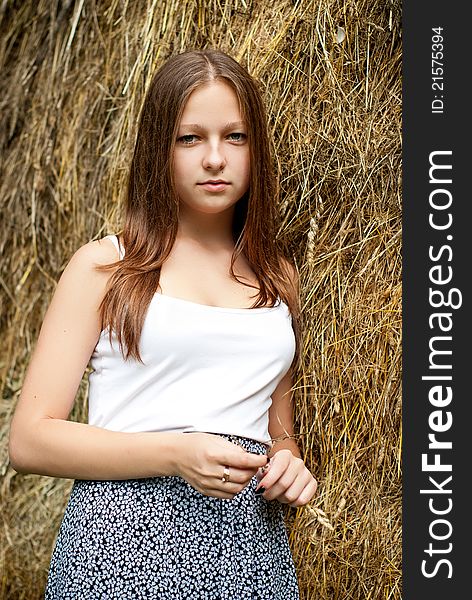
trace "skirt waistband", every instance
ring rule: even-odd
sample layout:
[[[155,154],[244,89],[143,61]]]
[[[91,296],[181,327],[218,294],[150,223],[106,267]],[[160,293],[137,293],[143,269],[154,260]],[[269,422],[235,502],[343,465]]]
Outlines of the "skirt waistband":
[[[240,436],[232,434],[228,434],[211,432],[202,432],[205,433],[209,433],[213,435],[217,435],[224,438],[233,443],[240,446],[245,450],[252,453],[261,454],[267,454],[270,449],[270,445],[253,439]]]

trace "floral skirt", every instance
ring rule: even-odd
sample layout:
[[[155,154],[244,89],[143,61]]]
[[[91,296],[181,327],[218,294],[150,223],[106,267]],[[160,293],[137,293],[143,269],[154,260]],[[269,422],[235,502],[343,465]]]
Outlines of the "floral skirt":
[[[294,565],[288,543],[281,504],[276,500],[269,501],[255,494],[256,477],[232,500],[204,496],[182,478],[174,476],[125,480],[75,480],[71,492],[52,555],[44,600],[136,600],[299,600],[299,593]],[[252,453],[266,453],[266,445],[250,439],[220,434],[225,438],[239,444]]]

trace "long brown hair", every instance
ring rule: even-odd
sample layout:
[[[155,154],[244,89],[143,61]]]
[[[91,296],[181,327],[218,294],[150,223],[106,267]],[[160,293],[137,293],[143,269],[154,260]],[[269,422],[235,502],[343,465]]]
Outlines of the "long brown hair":
[[[128,178],[124,226],[120,234],[126,253],[123,260],[95,267],[99,270],[115,269],[108,282],[107,290],[100,306],[102,329],[109,327],[109,337],[115,330],[124,359],[133,357],[142,363],[139,348],[141,332],[148,307],[158,287],[162,265],[168,256],[176,238],[178,224],[179,200],[173,184],[172,161],[177,131],[185,105],[191,93],[203,84],[219,79],[231,85],[239,100],[242,116],[246,122],[250,155],[250,182],[248,190],[235,206],[232,229],[235,246],[232,257],[230,271],[232,278],[241,283],[233,271],[233,266],[240,253],[244,253],[259,282],[259,291],[253,307],[273,306],[279,296],[288,305],[297,342],[297,350],[293,365],[299,357],[299,314],[298,295],[295,291],[287,265],[287,260],[276,243],[278,220],[277,204],[278,194],[273,167],[272,148],[267,129],[267,118],[258,84],[238,62],[221,51],[208,49],[185,52],[172,57],[158,70],[152,79],[141,109],[136,142]]]

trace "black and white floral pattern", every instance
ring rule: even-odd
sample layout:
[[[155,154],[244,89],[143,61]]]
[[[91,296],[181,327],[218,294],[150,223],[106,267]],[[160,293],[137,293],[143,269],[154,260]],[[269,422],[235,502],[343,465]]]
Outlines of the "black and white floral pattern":
[[[277,500],[269,501],[255,494],[256,478],[231,501],[202,495],[180,477],[159,477],[142,479],[98,481],[92,480],[75,480],[52,555],[44,600],[200,600],[299,600],[299,593],[294,566],[288,543],[281,505]],[[252,452],[265,453],[267,448],[261,443],[246,438],[222,435]]]

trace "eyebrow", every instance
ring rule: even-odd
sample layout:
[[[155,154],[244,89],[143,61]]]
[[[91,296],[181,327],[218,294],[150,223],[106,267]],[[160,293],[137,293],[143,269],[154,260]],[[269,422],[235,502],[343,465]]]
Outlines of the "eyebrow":
[[[206,130],[201,124],[195,123],[190,123],[188,124],[181,124],[180,127],[182,129],[190,129],[201,132]],[[223,130],[225,131],[236,128],[241,128],[245,127],[245,123],[242,121],[237,121],[233,122],[229,122],[224,125]]]

